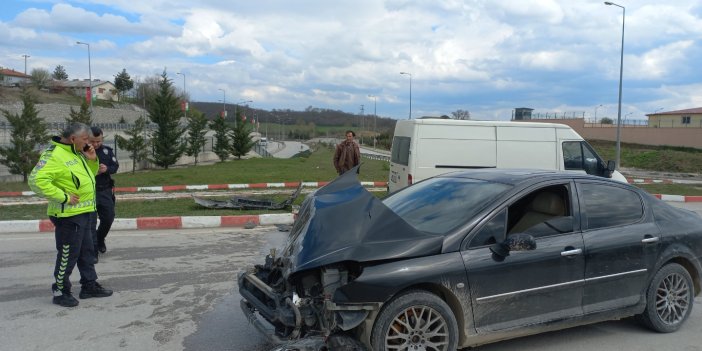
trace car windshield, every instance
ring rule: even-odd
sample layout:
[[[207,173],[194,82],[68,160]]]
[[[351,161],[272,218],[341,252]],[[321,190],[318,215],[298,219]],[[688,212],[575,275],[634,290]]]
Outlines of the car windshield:
[[[469,220],[490,203],[500,194],[510,189],[511,185],[474,179],[442,177],[426,180],[386,198],[383,203],[416,229],[433,234],[444,234]]]

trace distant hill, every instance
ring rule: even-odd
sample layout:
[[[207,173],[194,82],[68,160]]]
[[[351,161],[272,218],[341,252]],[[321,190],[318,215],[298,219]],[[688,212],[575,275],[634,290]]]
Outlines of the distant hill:
[[[286,109],[275,109],[271,111],[253,108],[249,108],[245,106],[238,106],[237,110],[243,109],[244,115],[248,118],[256,118],[261,123],[279,123],[287,125],[304,124],[314,123],[316,126],[337,127],[346,127],[350,129],[359,129],[361,124],[361,115],[344,112],[336,110],[315,108],[310,106],[303,111],[297,111]],[[204,113],[208,119],[212,119],[220,115],[222,108],[222,103],[204,102],[191,102],[191,106]],[[391,118],[383,117],[379,117],[375,120],[377,131],[380,133],[386,132],[393,133],[396,120]],[[364,130],[373,130],[374,119],[372,114],[365,114],[363,120]],[[234,114],[234,105],[227,104],[228,118],[233,118]]]

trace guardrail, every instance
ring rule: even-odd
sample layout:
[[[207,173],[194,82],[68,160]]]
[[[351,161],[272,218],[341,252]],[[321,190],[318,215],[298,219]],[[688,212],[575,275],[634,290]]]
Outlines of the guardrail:
[[[385,155],[373,154],[365,153],[361,152],[361,157],[362,157],[374,160],[378,160],[383,161],[390,162],[391,158],[390,156]]]

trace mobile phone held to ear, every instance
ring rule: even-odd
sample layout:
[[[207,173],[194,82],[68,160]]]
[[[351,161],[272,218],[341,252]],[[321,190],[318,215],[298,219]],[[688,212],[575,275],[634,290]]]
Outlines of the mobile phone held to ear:
[[[83,150],[85,152],[89,151],[90,150],[90,146],[91,145],[88,144],[84,145]]]

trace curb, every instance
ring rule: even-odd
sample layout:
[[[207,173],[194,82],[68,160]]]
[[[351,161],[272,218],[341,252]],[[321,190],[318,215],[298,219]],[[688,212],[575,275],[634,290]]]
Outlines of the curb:
[[[676,195],[656,194],[652,194],[656,197],[664,201],[669,202],[702,202],[702,196],[694,196]]]
[[[284,213],[280,214],[241,215],[221,216],[185,216],[163,217],[117,218],[114,220],[111,230],[147,230],[170,229],[215,228],[222,227],[243,227],[250,224],[259,225],[263,225],[292,224],[294,220],[294,214],[290,213]],[[24,233],[54,232],[54,225],[47,219],[41,220],[22,220],[0,221],[0,234]]]
[[[168,192],[188,190],[218,190],[241,189],[257,189],[280,188],[297,188],[301,182],[278,182],[276,183],[259,183],[237,184],[219,184],[197,185],[175,185],[157,186],[135,187],[115,187],[115,193],[119,193],[154,192]],[[33,196],[37,194],[32,191],[19,191],[17,192],[0,192],[0,197],[10,197]],[[317,182],[302,182],[302,187],[321,187],[329,183],[328,181],[321,181]],[[387,187],[387,182],[374,181],[372,182],[361,182],[362,186],[375,187]]]

